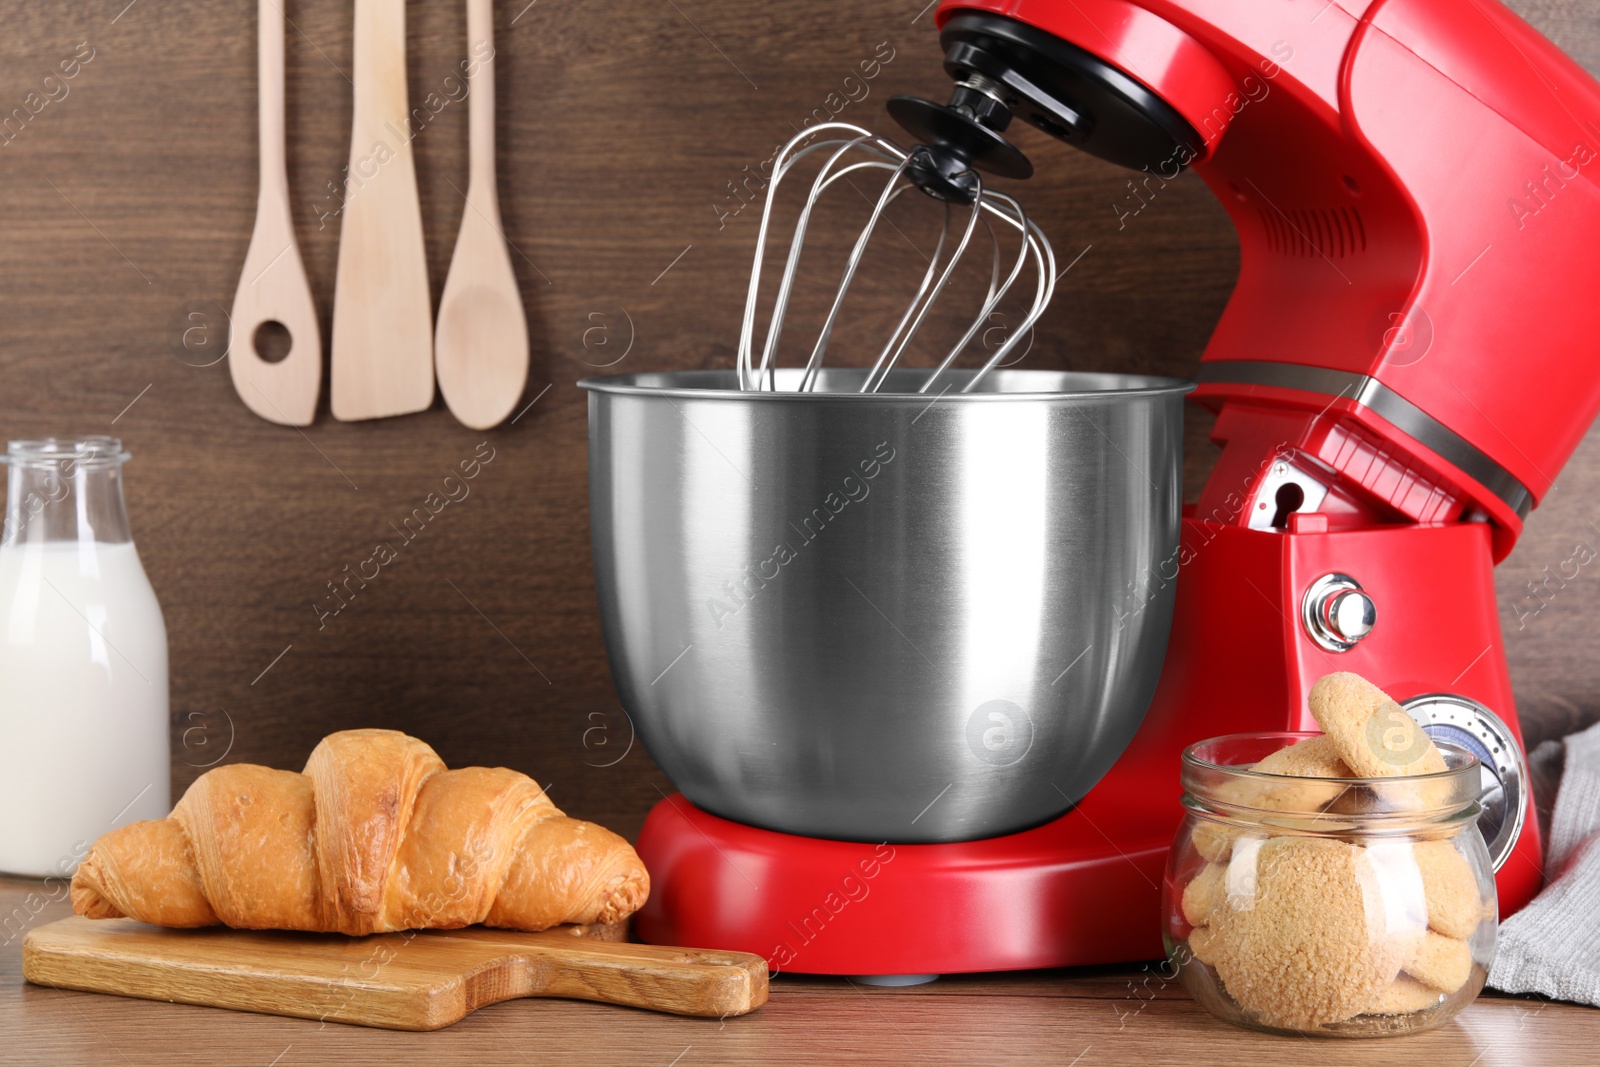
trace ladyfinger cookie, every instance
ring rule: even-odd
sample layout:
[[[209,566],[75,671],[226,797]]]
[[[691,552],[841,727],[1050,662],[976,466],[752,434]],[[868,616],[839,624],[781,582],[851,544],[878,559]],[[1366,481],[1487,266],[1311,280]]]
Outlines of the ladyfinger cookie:
[[[1312,779],[1335,779],[1356,777],[1340,756],[1333,740],[1325,734],[1308,738],[1274,752],[1255,764],[1251,769],[1258,773]],[[1292,781],[1250,782],[1256,789],[1256,806],[1288,811],[1317,812],[1339,797],[1349,787],[1339,783],[1313,780],[1304,782]]]
[[[1314,684],[1309,695],[1310,710],[1343,759],[1358,777],[1391,777],[1436,773],[1447,769],[1445,761],[1429,737],[1408,713],[1376,686],[1354,673],[1342,672],[1325,675]]]
[[[1414,842],[1413,852],[1418,870],[1421,876],[1429,926],[1434,930],[1451,938],[1462,939],[1469,938],[1485,915],[1485,904],[1470,865],[1451,839]]]
[[[1432,989],[1446,993],[1453,993],[1464,985],[1470,976],[1472,964],[1470,947],[1467,941],[1445,936],[1429,929],[1420,941],[1416,949],[1403,966],[1403,972]]]
[[[1443,995],[1439,990],[1431,988],[1412,978],[1401,975],[1381,990],[1363,1013],[1389,1015],[1407,1014],[1421,1010],[1439,1003]]]
[[[1397,977],[1402,953],[1383,929],[1371,929],[1370,920],[1383,917],[1366,906],[1374,875],[1363,847],[1331,839],[1289,836],[1270,839],[1260,845],[1254,870],[1253,895],[1221,895],[1212,908],[1208,952],[1227,992],[1265,1025],[1303,1030],[1348,1019],[1368,1009]]]
[[[1223,823],[1207,819],[1200,819],[1196,824],[1191,834],[1191,841],[1201,856],[1209,862],[1216,863],[1223,861],[1228,857],[1235,837],[1239,836],[1240,831]]]
[[[1238,778],[1224,783],[1217,792],[1224,802],[1258,809],[1315,813],[1339,797],[1347,787],[1324,781],[1303,782]],[[1323,735],[1308,738],[1270,754],[1249,768],[1256,772],[1294,778],[1350,778],[1354,774],[1339,757],[1331,739]],[[1213,863],[1229,856],[1233,839],[1240,832],[1221,823],[1202,820],[1190,835],[1194,845],[1204,858]]]
[[[1193,926],[1203,926],[1208,923],[1218,897],[1221,892],[1227,865],[1223,863],[1207,863],[1189,882],[1182,895],[1181,905],[1185,920]]]

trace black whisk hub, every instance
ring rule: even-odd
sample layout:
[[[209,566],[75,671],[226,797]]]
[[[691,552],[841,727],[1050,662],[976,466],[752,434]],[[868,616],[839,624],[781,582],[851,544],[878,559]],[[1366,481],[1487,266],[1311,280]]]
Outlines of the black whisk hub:
[[[1034,173],[1030,160],[999,133],[1010,120],[1009,112],[986,95],[959,86],[950,106],[902,94],[892,97],[886,106],[891,116],[922,143],[914,151],[906,172],[913,183],[926,194],[940,201],[969,204],[976,198],[980,185],[975,170],[1006,178],[1026,179]]]

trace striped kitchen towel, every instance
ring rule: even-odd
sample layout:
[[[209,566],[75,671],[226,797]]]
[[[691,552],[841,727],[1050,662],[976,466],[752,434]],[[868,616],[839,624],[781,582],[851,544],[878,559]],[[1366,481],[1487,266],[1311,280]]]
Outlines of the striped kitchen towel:
[[[1600,728],[1599,724],[1564,739],[1565,767],[1550,824],[1546,864],[1551,880],[1535,900],[1501,924],[1497,951],[1487,984],[1506,992],[1539,994],[1556,999],[1600,1006]]]

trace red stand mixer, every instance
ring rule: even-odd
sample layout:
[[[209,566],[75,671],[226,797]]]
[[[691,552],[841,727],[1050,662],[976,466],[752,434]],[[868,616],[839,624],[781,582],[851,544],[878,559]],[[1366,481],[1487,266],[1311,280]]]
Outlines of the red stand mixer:
[[[949,0],[937,12],[955,95],[948,107],[899,97],[890,107],[897,120],[960,164],[1022,178],[1032,167],[1000,134],[1013,117],[1132,170],[1135,197],[1193,168],[1231,213],[1241,245],[1239,282],[1204,355],[1193,399],[1218,414],[1213,437],[1225,448],[1197,506],[1185,512],[1180,551],[1149,578],[1177,586],[1173,631],[1155,698],[1134,740],[1109,773],[1067,815],[1023,833],[953,844],[875,845],[797,836],[730,822],[670,796],[652,811],[638,844],[656,887],[636,926],[645,940],[758,952],[778,971],[883,976],[1050,967],[1154,958],[1162,954],[1158,900],[1167,850],[1179,818],[1178,753],[1190,741],[1230,732],[1317,729],[1304,707],[1311,684],[1328,671],[1357,671],[1403,702],[1434,736],[1472,749],[1484,763],[1488,793],[1482,829],[1496,855],[1502,913],[1518,910],[1541,886],[1541,850],[1500,633],[1492,574],[1600,408],[1600,377],[1581,371],[1600,324],[1594,235],[1600,232],[1600,85],[1495,0]]]

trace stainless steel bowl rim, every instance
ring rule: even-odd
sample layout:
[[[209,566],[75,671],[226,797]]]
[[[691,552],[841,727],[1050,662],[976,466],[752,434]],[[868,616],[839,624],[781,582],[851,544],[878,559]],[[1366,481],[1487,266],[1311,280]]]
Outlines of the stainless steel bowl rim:
[[[883,392],[871,393],[828,391],[800,392],[792,390],[764,391],[738,389],[735,372],[718,370],[691,370],[687,371],[634,373],[582,379],[576,383],[579,388],[608,394],[662,396],[702,400],[727,400],[773,402],[853,402],[952,403],[1070,401],[1094,401],[1124,397],[1151,397],[1166,394],[1188,394],[1196,388],[1195,382],[1174,377],[1068,371],[1006,370],[993,372],[984,381],[994,384],[1017,378],[1048,379],[1059,382],[1083,382],[1086,387],[1073,390],[1047,389],[963,393],[951,391],[940,394]],[[839,368],[826,373],[835,376],[851,376],[856,369],[864,379],[866,368]],[[956,383],[971,376],[974,371],[946,372]],[[693,384],[699,382],[728,382],[726,387]],[[669,385],[647,384],[647,379],[670,381]],[[893,377],[916,372],[898,370]],[[1097,387],[1091,384],[1097,380],[1108,384]],[[791,369],[791,375],[798,378],[798,369]]]

